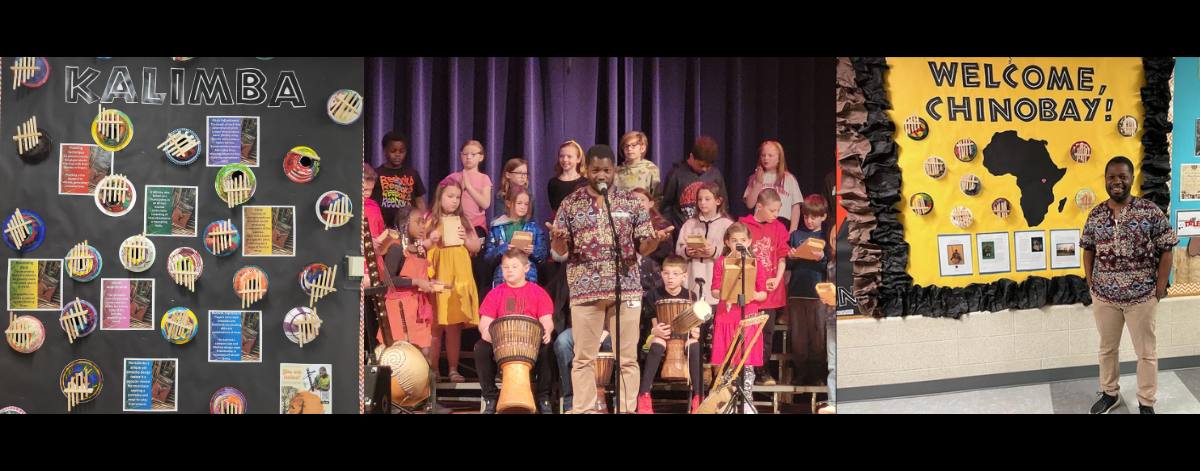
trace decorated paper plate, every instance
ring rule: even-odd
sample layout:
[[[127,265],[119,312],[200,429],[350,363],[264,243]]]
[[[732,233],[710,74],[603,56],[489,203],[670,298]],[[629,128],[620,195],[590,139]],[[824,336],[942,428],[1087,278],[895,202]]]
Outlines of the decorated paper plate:
[[[103,260],[99,250],[89,244],[85,241],[75,245],[64,258],[65,266],[65,271],[70,278],[78,282],[88,282],[96,278],[100,273],[103,266]]]
[[[994,214],[1002,219],[1007,219],[1012,210],[1012,205],[1010,201],[1005,198],[998,198],[993,201],[991,207],[993,214]]]
[[[167,260],[168,273],[176,283],[185,286],[194,291],[195,283],[202,273],[204,264],[201,255],[196,249],[189,247],[179,247],[170,253]]]
[[[119,110],[113,109],[105,109],[100,105],[99,111],[91,123],[90,132],[95,143],[103,149],[114,152],[122,150],[131,142],[134,131],[132,122],[128,115]]]
[[[960,180],[960,188],[966,196],[977,196],[982,190],[981,180],[975,174],[966,174]]]
[[[910,199],[910,207],[913,212],[918,215],[925,215],[932,211],[934,204],[932,197],[926,193],[916,193]]]
[[[343,125],[347,125],[352,124],[360,118],[363,107],[363,97],[357,91],[346,89],[341,89],[332,94],[327,102],[327,112],[330,118],[336,123]]]
[[[117,174],[106,176],[100,180],[94,192],[94,200],[97,207],[103,213],[109,216],[116,217],[125,215],[135,206],[137,199],[137,191],[132,182],[126,176]]]
[[[37,163],[49,156],[53,143],[47,131],[39,126],[36,114],[19,125],[12,138],[18,156],[27,163]]]
[[[971,226],[973,222],[973,215],[970,209],[964,206],[955,206],[951,212],[951,220],[952,224],[961,229],[965,229]]]
[[[16,351],[22,353],[31,353],[37,350],[43,345],[45,338],[45,328],[41,321],[35,317],[30,315],[25,315],[17,316],[10,312],[8,326],[5,330],[5,334],[8,344]]]
[[[319,171],[320,165],[320,158],[316,151],[310,147],[304,146],[298,146],[292,148],[285,156],[283,163],[283,169],[286,177],[290,180],[297,183],[306,183],[310,182],[315,178]]]
[[[247,401],[245,395],[237,389],[232,387],[224,387],[217,390],[210,399],[210,414],[245,414],[247,409]]]
[[[322,321],[314,310],[302,306],[291,309],[285,316],[283,322],[283,329],[286,337],[291,341],[303,347],[304,345],[312,342],[319,336],[319,332]]]
[[[914,140],[922,140],[928,136],[929,132],[929,128],[927,123],[923,118],[914,115],[905,119],[904,124],[905,133],[910,138]]]
[[[46,57],[18,57],[14,59],[13,64],[10,69],[13,76],[13,80],[28,88],[36,88],[40,87],[46,83],[50,75],[50,67]]]
[[[924,163],[924,169],[927,176],[935,179],[939,179],[946,174],[946,164],[944,160],[936,156],[931,156],[926,159]]]
[[[307,295],[311,294],[311,285],[319,279],[322,274],[331,269],[328,265],[321,263],[313,263],[304,268],[299,275],[299,281],[302,291]]]
[[[222,166],[215,179],[215,187],[218,197],[232,207],[246,202],[253,196],[256,188],[256,180],[253,172],[246,164],[236,163]]]
[[[339,227],[344,225],[354,218],[353,200],[346,194],[335,190],[324,192],[317,200],[315,206],[315,210],[318,221],[328,229],[330,227]]]
[[[94,332],[98,326],[98,311],[94,305],[85,300],[77,298],[65,304],[61,311],[60,318],[60,325],[67,333],[69,337],[72,335],[70,329],[74,328],[77,332],[71,340],[72,344],[75,339],[85,337]]]
[[[4,242],[8,247],[21,253],[26,253],[36,249],[43,243],[46,235],[46,226],[39,214],[33,211],[18,208],[5,219],[3,227],[4,233]]]
[[[195,132],[186,128],[178,128],[168,133],[167,137],[157,148],[162,150],[168,161],[177,165],[188,165],[194,163],[198,158],[202,151],[202,145],[201,140]]]
[[[130,237],[121,243],[119,251],[120,260],[124,268],[129,271],[136,272],[143,272],[149,269],[155,260],[156,256],[156,250],[152,241],[143,235],[138,234]]]
[[[199,328],[198,320],[193,311],[188,308],[182,307],[174,307],[165,312],[162,317],[160,323],[160,332],[164,339],[171,343],[178,345],[186,344],[194,338]]]
[[[222,257],[231,255],[237,252],[240,246],[240,233],[237,227],[231,219],[211,222],[205,229],[204,234],[204,245],[207,251],[215,256]]]
[[[1097,199],[1095,194],[1092,190],[1085,188],[1078,191],[1075,196],[1075,201],[1078,206],[1086,212],[1096,205]]]
[[[27,414],[22,408],[15,406],[8,406],[0,409],[0,415],[9,414]]]
[[[975,142],[970,139],[961,139],[955,144],[954,153],[957,159],[963,162],[969,162],[975,159],[978,152],[978,148]]]
[[[1085,163],[1090,159],[1092,151],[1090,144],[1081,140],[1072,144],[1070,151],[1071,156],[1074,161],[1080,163]]]
[[[88,402],[94,399],[101,393],[104,382],[102,371],[93,361],[85,359],[76,359],[67,364],[61,372],[59,381],[60,391],[69,398],[74,394],[78,399],[78,403]],[[80,378],[77,387],[75,377]]]
[[[1137,134],[1138,127],[1138,123],[1137,119],[1130,115],[1125,115],[1119,119],[1118,124],[1117,122],[1118,132],[1125,137],[1132,137]]]

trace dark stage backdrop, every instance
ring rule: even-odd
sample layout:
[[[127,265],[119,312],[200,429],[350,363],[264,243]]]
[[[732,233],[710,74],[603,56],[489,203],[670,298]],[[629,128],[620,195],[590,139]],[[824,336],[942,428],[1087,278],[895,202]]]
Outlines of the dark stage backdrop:
[[[468,139],[479,139],[486,147],[484,169],[496,182],[505,159],[519,155],[530,161],[530,177],[538,219],[547,219],[550,210],[544,186],[554,173],[558,144],[570,138],[578,141],[586,148],[599,142],[617,149],[620,136],[626,131],[640,130],[649,135],[648,157],[660,167],[664,181],[672,166],[685,158],[693,140],[700,135],[713,136],[721,146],[718,167],[725,175],[734,216],[748,213],[740,197],[757,161],[757,145],[764,139],[779,140],[784,146],[789,169],[795,174],[804,194],[825,190],[825,178],[834,168],[834,58],[609,58],[367,58],[367,160],[377,166],[384,160],[380,140],[391,129],[409,136],[409,160],[430,189],[447,174],[460,169],[459,146]]]

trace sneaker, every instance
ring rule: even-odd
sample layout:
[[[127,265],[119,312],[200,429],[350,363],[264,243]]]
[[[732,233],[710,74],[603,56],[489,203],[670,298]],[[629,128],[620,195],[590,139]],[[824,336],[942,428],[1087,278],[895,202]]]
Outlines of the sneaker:
[[[484,407],[483,414],[495,414],[497,405],[496,400],[484,398]]]
[[[1141,405],[1139,403],[1139,413],[1142,414],[1147,414],[1154,415],[1155,413],[1154,409],[1153,407]]]
[[[553,414],[554,412],[551,402],[548,399],[545,399],[537,401],[538,413],[541,414]]]
[[[698,393],[692,396],[690,411],[691,414],[695,414],[699,408],[701,403],[701,397]]]
[[[1116,395],[1108,395],[1098,391],[1097,396],[1100,398],[1092,405],[1090,412],[1092,414],[1106,414],[1110,412],[1121,403],[1119,393]]]
[[[639,394],[637,400],[637,408],[636,412],[639,414],[654,414],[652,406],[652,401],[651,396],[649,392]]]

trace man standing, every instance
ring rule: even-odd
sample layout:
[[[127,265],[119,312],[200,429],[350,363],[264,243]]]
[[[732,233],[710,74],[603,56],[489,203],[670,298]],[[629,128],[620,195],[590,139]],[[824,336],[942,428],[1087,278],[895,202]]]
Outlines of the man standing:
[[[1105,167],[1105,188],[1110,198],[1090,211],[1079,244],[1084,249],[1083,266],[1093,301],[1093,313],[1100,336],[1099,363],[1101,392],[1091,410],[1094,415],[1108,413],[1121,403],[1119,392],[1119,346],[1123,328],[1127,324],[1137,357],[1137,373],[1139,413],[1153,415],[1157,383],[1156,308],[1159,300],[1166,296],[1171,264],[1171,248],[1178,243],[1178,239],[1164,213],[1151,201],[1129,195],[1135,172],[1131,160],[1118,156],[1111,159]]]
[[[567,281],[570,292],[571,320],[575,354],[572,366],[573,412],[589,413],[595,408],[596,394],[594,360],[598,353],[604,328],[620,336],[619,343],[621,390],[618,394],[617,409],[626,412],[634,412],[639,384],[639,370],[637,360],[642,292],[636,253],[647,255],[653,252],[661,241],[669,238],[673,227],[654,232],[648,211],[642,207],[631,193],[614,186],[615,165],[612,151],[607,145],[595,145],[585,153],[589,179],[588,186],[577,189],[562,201],[553,224],[547,224],[552,236],[551,254],[557,262],[567,262]],[[618,248],[621,252],[620,269],[620,333],[617,334],[615,291],[617,273],[614,255]],[[611,212],[605,209],[604,194],[608,195]]]

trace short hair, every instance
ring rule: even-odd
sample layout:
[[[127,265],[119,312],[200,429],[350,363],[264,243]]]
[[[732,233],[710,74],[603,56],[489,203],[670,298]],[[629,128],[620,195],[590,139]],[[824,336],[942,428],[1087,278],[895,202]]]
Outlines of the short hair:
[[[620,142],[623,156],[624,154],[624,146],[629,142],[635,140],[640,143],[644,144],[648,144],[648,138],[646,134],[640,131],[629,131],[622,136],[619,142]]]
[[[1105,167],[1105,173],[1113,165],[1121,164],[1126,165],[1130,172],[1131,176],[1133,176],[1135,172],[1134,166],[1131,160],[1123,156],[1115,156],[1108,161]]]
[[[756,200],[756,204],[767,204],[777,202],[781,202],[781,199],[777,191],[771,188],[768,188],[761,190]]]
[[[826,199],[820,194],[811,194],[805,198],[802,207],[802,215],[818,217],[827,215],[828,211],[828,204]]]
[[[526,253],[519,249],[515,248],[511,248],[502,255],[502,261],[505,259],[514,259],[519,261],[527,265],[529,264],[529,259]]]
[[[694,141],[691,151],[692,156],[698,160],[711,164],[715,163],[717,159],[719,149],[716,140],[708,136],[701,136]]]
[[[687,271],[688,262],[684,258],[677,255],[670,255],[664,259],[662,265],[662,269],[664,270],[669,267],[675,267],[685,272]]]
[[[586,155],[586,164],[590,167],[594,161],[603,160],[615,161],[615,157],[610,147],[604,144],[597,144],[589,148]]]
[[[382,139],[382,146],[385,150],[392,142],[400,142],[404,143],[407,148],[408,142],[407,138],[403,135],[392,131],[385,134]]]

